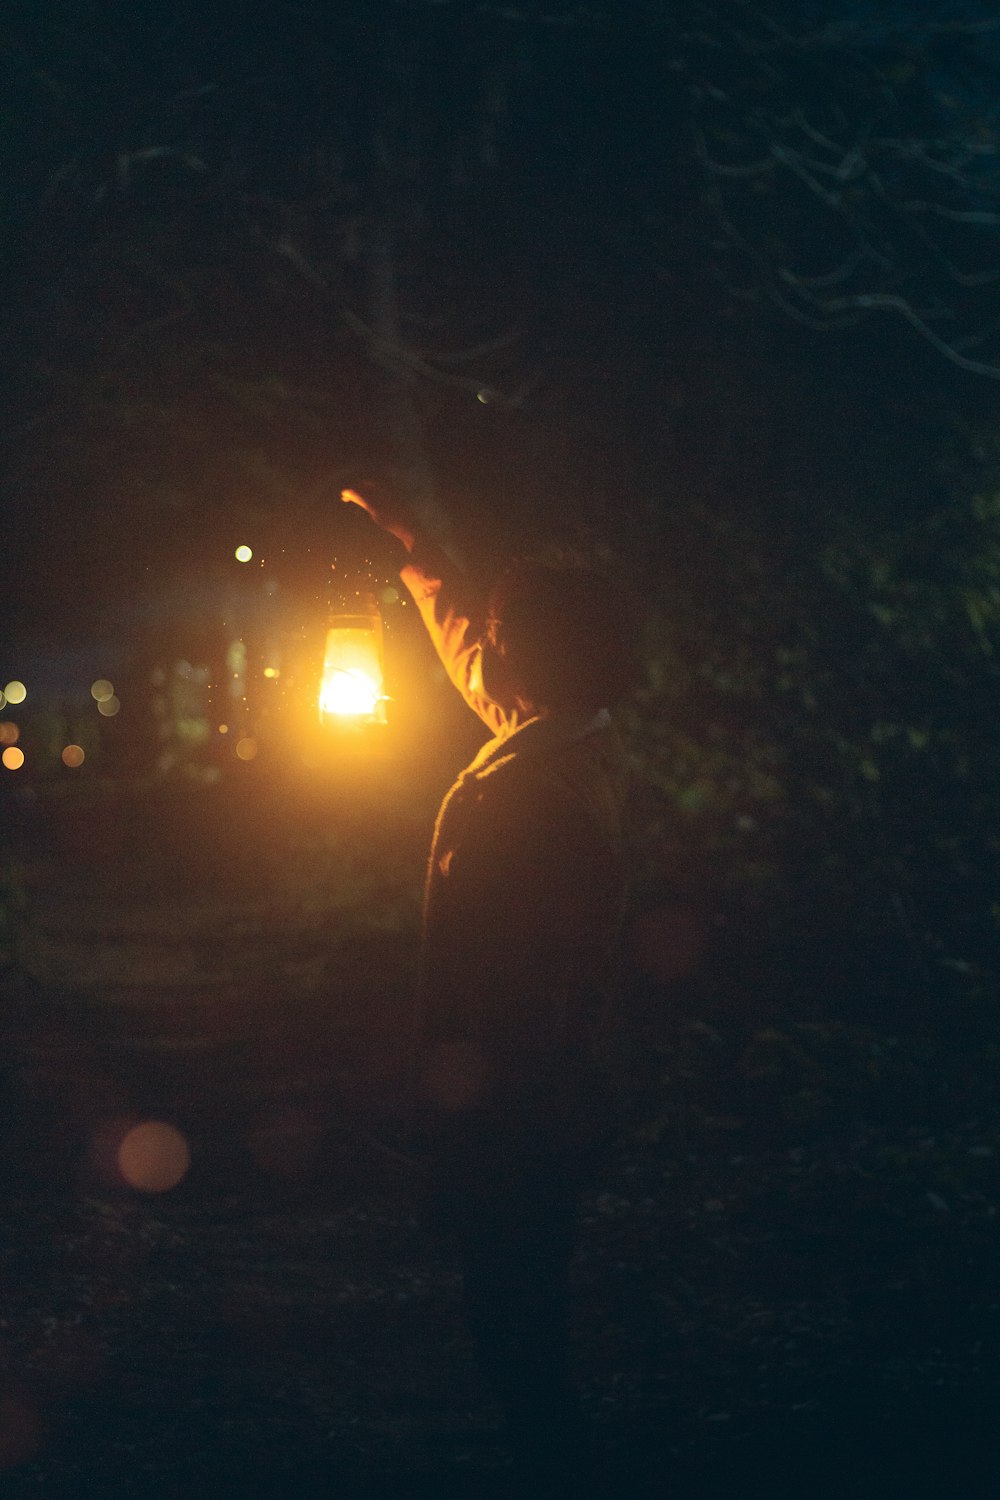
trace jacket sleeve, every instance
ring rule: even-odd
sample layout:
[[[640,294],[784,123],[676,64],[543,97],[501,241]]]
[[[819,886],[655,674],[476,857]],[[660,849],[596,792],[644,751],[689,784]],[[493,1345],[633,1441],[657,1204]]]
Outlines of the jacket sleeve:
[[[421,538],[415,547],[409,563],[401,570],[400,577],[414,600],[435,649],[450,679],[469,706],[496,735],[509,727],[514,714],[486,695],[482,688],[481,666],[482,638],[485,622],[485,605],[466,578],[441,548]]]

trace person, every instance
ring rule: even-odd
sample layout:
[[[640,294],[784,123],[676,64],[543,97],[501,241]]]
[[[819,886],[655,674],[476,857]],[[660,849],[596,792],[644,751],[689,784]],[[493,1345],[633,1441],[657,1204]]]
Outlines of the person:
[[[363,508],[409,555],[400,573],[451,681],[492,734],[449,791],[436,819],[426,877],[413,1061],[414,1104],[430,1142],[435,1220],[458,1240],[462,1264],[464,1308],[481,1365],[505,1413],[524,1492],[579,1493],[585,1442],[571,1359],[569,1286],[577,1201],[599,1150],[615,1129],[613,996],[618,944],[625,903],[623,832],[627,755],[607,709],[635,674],[636,640],[632,617],[612,585],[586,566],[523,559],[510,566],[485,600],[422,530],[411,510],[372,491],[347,490],[342,498]]]

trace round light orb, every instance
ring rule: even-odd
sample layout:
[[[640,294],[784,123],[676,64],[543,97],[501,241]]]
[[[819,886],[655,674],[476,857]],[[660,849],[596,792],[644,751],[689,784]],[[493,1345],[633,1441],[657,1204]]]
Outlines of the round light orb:
[[[112,683],[108,679],[99,678],[91,684],[90,692],[92,697],[99,703],[107,701],[114,695],[114,688]]]
[[[0,760],[5,768],[9,770],[15,770],[19,769],[23,766],[25,759],[23,751],[18,746],[9,746],[3,750]]]
[[[242,563],[247,563],[252,559],[253,555],[252,549],[248,546],[244,544],[237,547],[234,553],[236,560]]]
[[[70,744],[65,746],[61,753],[62,762],[69,768],[76,768],[83,764],[85,757],[85,753],[82,747],[76,744]]]
[[[27,696],[27,691],[25,685],[20,680],[12,680],[6,684],[3,692],[7,702],[13,704],[19,704],[24,702]]]
[[[235,746],[235,753],[237,757],[244,761],[251,761],[257,756],[257,743],[254,738],[247,736],[240,739]]]
[[[189,1170],[191,1158],[188,1143],[181,1131],[169,1124],[161,1121],[145,1121],[129,1130],[122,1140],[117,1151],[117,1166],[122,1178],[128,1186],[143,1192],[157,1193],[171,1190],[181,1182]]]
[[[119,713],[121,706],[120,700],[113,694],[105,699],[98,701],[97,706],[99,714],[105,717],[114,717]]]

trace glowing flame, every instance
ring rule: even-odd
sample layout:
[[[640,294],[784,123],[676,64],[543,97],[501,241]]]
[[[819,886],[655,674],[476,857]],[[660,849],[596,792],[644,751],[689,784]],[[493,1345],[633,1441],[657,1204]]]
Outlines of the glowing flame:
[[[324,667],[319,698],[320,716],[375,718],[379,716],[384,698],[381,659],[381,622],[377,614],[372,616],[348,616],[332,626],[327,635]]]
[[[323,679],[320,696],[321,713],[347,716],[356,715],[375,715],[380,698],[379,685],[370,675],[358,669],[336,669]]]

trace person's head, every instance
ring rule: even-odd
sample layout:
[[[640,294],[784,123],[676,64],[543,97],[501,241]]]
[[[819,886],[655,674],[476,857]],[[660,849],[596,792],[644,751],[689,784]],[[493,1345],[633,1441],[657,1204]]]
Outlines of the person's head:
[[[490,597],[483,660],[484,688],[499,701],[515,699],[537,711],[572,711],[593,713],[614,703],[633,686],[638,675],[639,645],[636,612],[627,593],[608,576],[575,555],[552,560],[525,558],[513,562],[496,584]]]

